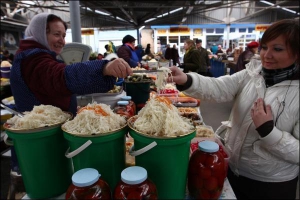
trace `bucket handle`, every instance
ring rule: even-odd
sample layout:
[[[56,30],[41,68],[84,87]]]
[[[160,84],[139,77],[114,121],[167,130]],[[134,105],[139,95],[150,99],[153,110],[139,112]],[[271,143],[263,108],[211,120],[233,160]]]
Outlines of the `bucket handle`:
[[[134,149],[134,144],[129,150],[129,154],[132,156],[137,156],[142,154],[148,151],[157,145],[157,144],[155,141],[151,143],[143,148],[136,151],[132,150]]]
[[[93,141],[89,140],[86,142],[85,143],[75,150],[71,152],[69,152],[70,147],[68,148],[65,154],[65,155],[67,158],[71,158],[75,156],[81,152],[85,149],[91,144],[93,143],[91,142]]]
[[[7,134],[5,132],[4,137],[3,139],[5,144],[11,146],[13,146],[13,141],[10,139],[9,138]]]

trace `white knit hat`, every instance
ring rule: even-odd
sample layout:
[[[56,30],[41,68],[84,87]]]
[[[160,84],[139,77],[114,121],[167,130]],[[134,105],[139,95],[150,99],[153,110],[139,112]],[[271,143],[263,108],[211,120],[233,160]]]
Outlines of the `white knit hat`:
[[[11,67],[13,65],[7,61],[2,61],[1,63],[1,67]]]
[[[48,44],[47,37],[46,33],[47,19],[50,14],[48,13],[42,13],[38,14],[33,17],[25,31],[25,39],[32,40],[34,40],[44,46],[48,49],[51,50]]]

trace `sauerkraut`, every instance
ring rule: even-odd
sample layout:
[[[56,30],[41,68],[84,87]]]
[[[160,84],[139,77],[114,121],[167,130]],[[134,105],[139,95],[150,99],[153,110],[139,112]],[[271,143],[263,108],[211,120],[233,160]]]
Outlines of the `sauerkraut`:
[[[118,129],[126,125],[126,119],[122,116],[115,113],[111,110],[110,106],[105,104],[94,102],[80,109],[78,113],[74,119],[69,121],[62,125],[63,130],[71,134],[82,134],[86,135],[99,134],[107,133]]]
[[[56,124],[62,123],[71,118],[71,114],[64,112],[59,108],[51,105],[43,105],[43,104],[38,106],[34,106],[33,110],[29,112],[24,112],[24,117],[21,118],[17,116],[15,116],[7,121],[7,124],[9,124],[9,128],[14,129],[31,129],[49,126]]]
[[[190,120],[186,118],[180,116],[178,109],[174,106],[168,98],[164,97],[155,97],[150,99],[143,108],[139,112],[136,119],[133,123],[133,128],[134,128],[142,133],[155,136],[172,137],[177,136],[184,135],[189,133],[195,129]]]

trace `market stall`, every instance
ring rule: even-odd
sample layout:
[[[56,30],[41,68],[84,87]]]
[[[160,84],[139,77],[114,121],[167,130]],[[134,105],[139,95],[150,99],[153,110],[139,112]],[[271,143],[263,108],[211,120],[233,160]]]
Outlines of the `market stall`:
[[[130,150],[134,145],[137,149],[141,147],[141,143],[146,137],[140,141],[138,134],[133,125],[136,121],[132,118],[138,116],[139,110],[145,112],[146,108],[151,112],[150,110],[155,110],[154,107],[149,109],[149,99],[159,99],[162,103],[168,106],[163,108],[168,110],[168,107],[176,108],[179,115],[189,121],[194,128],[193,133],[196,137],[188,134],[187,141],[192,144],[200,141],[207,140],[215,141],[213,129],[205,121],[202,117],[200,109],[200,100],[189,97],[180,92],[176,89],[175,85],[170,83],[159,85],[159,71],[149,73],[146,69],[143,74],[142,69],[134,69],[140,71],[134,75],[124,80],[124,85],[105,94],[95,94],[88,97],[92,98],[78,97],[79,104],[83,107],[78,111],[78,115],[86,111],[90,111],[102,113],[108,113],[113,112],[119,115],[124,116],[127,120],[132,119],[129,123],[129,131],[118,131],[119,135],[126,135],[126,139],[121,146],[126,147],[124,166],[117,164],[114,165],[122,166],[122,168],[138,165],[143,165],[149,173],[149,178],[156,180],[154,182],[160,190],[165,190],[169,189],[159,184],[156,179],[161,178],[160,176],[154,177],[152,171],[158,172],[161,168],[155,169],[151,165],[147,164],[131,155]],[[93,149],[87,154],[92,155],[97,152],[98,159],[92,158],[93,160],[97,160],[98,164],[88,161],[91,164],[79,164],[85,156],[81,155],[81,158],[73,158],[73,166],[76,167],[75,172],[79,169],[87,167],[96,168],[104,174],[104,178],[109,179],[110,185],[115,185],[116,178],[112,178],[106,175],[112,170],[106,166],[107,171],[101,167],[101,170],[97,167],[105,154],[109,154],[109,158],[117,157],[119,161],[123,159],[119,150],[123,150],[120,148],[113,147],[118,154],[114,156],[109,153],[112,147],[105,147],[94,144]],[[140,95],[132,96],[132,100],[137,109],[132,111],[133,107],[126,103],[123,112],[118,112],[118,108],[123,106],[117,100],[124,100],[123,97],[128,95],[130,90],[129,85],[132,84],[136,87],[130,95],[134,94],[134,92]],[[225,179],[222,188],[220,199],[235,199],[235,196],[227,179]],[[79,144],[72,145],[76,139],[69,139],[74,136],[71,136],[66,133],[72,133],[64,128],[67,121],[62,127],[65,137],[68,141],[71,148],[68,152],[73,153],[74,149],[78,148]],[[188,167],[189,158],[192,154],[192,145],[190,145],[179,150],[188,153],[181,156],[185,159],[180,163],[185,163],[183,167]],[[162,147],[160,154],[164,156],[158,163],[163,163],[162,160],[168,163],[175,162],[170,166],[178,166],[176,163],[179,158],[171,161],[166,160],[177,156],[172,155],[166,156]],[[185,168],[179,172],[183,178],[182,184],[186,185],[186,175],[180,173],[187,170]],[[189,195],[188,189],[184,187],[185,199],[193,199]],[[65,193],[58,196],[52,196],[51,199],[60,199],[65,197]],[[173,146],[173,150],[167,152],[177,151],[179,147]],[[83,123],[79,122],[74,122],[72,127]],[[21,199],[30,199],[30,195],[26,195]],[[160,192],[159,197],[169,197]],[[87,136],[93,142],[95,136]],[[114,139],[116,143],[118,147],[121,143],[122,139],[118,142]],[[121,169],[117,169],[118,172],[114,173],[119,179],[118,173]],[[106,152],[102,152],[96,149],[106,149]],[[172,185],[177,181],[173,181],[168,184]],[[97,98],[97,103],[91,103]],[[154,159],[159,159],[155,156],[150,157]],[[76,140],[81,137],[79,133]],[[106,108],[104,104],[110,104]],[[141,95],[142,89],[145,94]],[[179,176],[178,172],[173,172]],[[169,165],[165,162],[164,166]],[[141,88],[139,92],[137,88]],[[144,88],[139,87],[144,85]],[[164,119],[167,120],[167,115]],[[162,108],[158,108],[160,111]],[[158,155],[157,153],[152,155]]]

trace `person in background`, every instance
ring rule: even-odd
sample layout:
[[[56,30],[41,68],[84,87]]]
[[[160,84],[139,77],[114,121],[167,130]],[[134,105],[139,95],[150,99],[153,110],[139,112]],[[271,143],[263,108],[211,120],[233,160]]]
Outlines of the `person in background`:
[[[164,55],[165,59],[170,60],[171,58],[171,51],[170,44],[167,44],[167,49],[166,47],[165,54]]]
[[[217,56],[219,52],[220,53],[223,54],[222,47],[221,45],[218,45],[218,51],[217,49],[216,54]]]
[[[8,50],[5,50],[3,53],[2,61],[6,60],[7,61],[11,63],[12,65],[14,58],[14,56],[11,52],[10,54]]]
[[[97,60],[102,60],[104,57],[101,53],[98,53]]]
[[[210,62],[209,58],[208,54],[209,55],[206,49],[202,47],[202,40],[200,39],[196,39],[196,47],[200,52],[200,66],[204,67],[205,69],[206,67],[206,74],[205,72],[201,72],[200,74],[206,76],[212,76],[212,75],[209,70],[210,70]]]
[[[250,62],[251,57],[253,57],[258,51],[259,43],[254,41],[251,42],[247,44],[247,49],[239,55],[234,71],[237,72],[242,70],[245,69],[245,65]]]
[[[225,147],[229,154],[229,168],[227,177],[238,200],[249,199],[295,199],[299,172],[299,62],[300,58],[299,51],[299,21],[295,19],[285,19],[274,23],[264,32],[260,44],[261,48],[260,55],[255,55],[246,66],[246,69],[233,74],[214,78],[206,77],[193,73],[186,74],[176,67],[171,67],[172,75],[168,80],[176,83],[178,89],[186,95],[206,101],[227,102],[233,101],[233,106],[228,122],[223,122],[222,126],[216,130],[216,134],[220,134],[224,131],[224,138]]]
[[[126,35],[122,40],[123,45],[118,49],[117,54],[119,58],[123,58],[130,66],[131,68],[140,67],[141,67],[141,62],[140,64],[139,59],[135,51],[135,43],[136,39],[132,36],[130,35]]]
[[[31,111],[33,107],[41,104],[48,105],[52,105],[57,107],[64,111],[71,112],[75,117],[77,110],[77,100],[76,95],[82,95],[94,93],[103,93],[107,92],[113,88],[116,82],[116,77],[125,77],[132,74],[132,70],[128,64],[122,59],[116,59],[112,61],[102,60],[87,61],[68,65],[57,59],[56,58],[62,51],[65,44],[65,40],[67,25],[61,18],[53,14],[47,13],[41,13],[34,16],[25,30],[25,39],[21,40],[12,65],[10,75],[10,84],[15,103],[16,110],[20,112]],[[18,163],[12,147],[12,171],[19,173]]]
[[[187,73],[188,72],[193,72],[202,73],[206,72],[207,69],[202,66],[200,66],[201,60],[200,51],[197,50],[195,46],[195,44],[193,40],[188,39],[184,42],[184,46],[185,52],[183,60],[183,64],[178,67],[183,68],[183,72]]]
[[[218,47],[215,42],[214,44],[213,42],[213,44],[210,49],[213,55],[214,53],[216,56],[217,49],[218,51]]]
[[[230,44],[228,49],[226,50],[226,54],[229,55],[231,55],[233,52],[235,48],[235,44],[230,45],[232,44]]]
[[[106,50],[107,51],[103,54],[104,58],[109,54],[111,53],[111,52],[110,48],[108,44],[107,44],[104,46]]]
[[[135,51],[139,59],[139,63],[140,62],[142,61],[142,57],[143,57],[145,53],[142,47],[142,45],[138,44],[140,45],[135,46]]]
[[[178,65],[180,65],[179,56],[178,50],[176,44],[174,44],[171,50],[171,58],[173,62],[173,64],[175,67],[178,62]]]
[[[151,52],[151,47],[149,43],[148,43],[145,50],[145,54],[151,57],[152,58],[154,58],[154,56]]]

